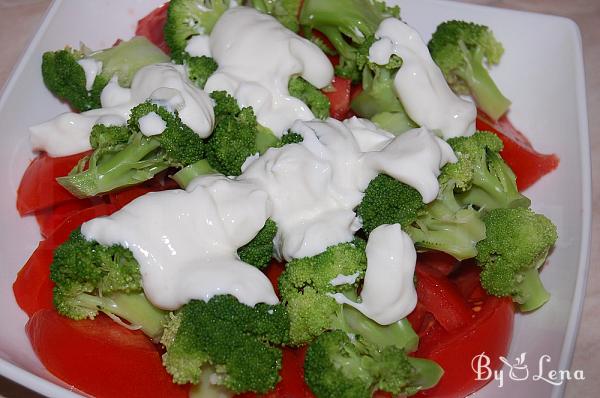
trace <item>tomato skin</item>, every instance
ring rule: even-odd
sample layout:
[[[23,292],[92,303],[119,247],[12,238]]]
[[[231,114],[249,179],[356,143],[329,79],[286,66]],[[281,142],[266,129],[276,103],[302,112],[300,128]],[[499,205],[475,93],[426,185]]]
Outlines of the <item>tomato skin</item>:
[[[332,82],[333,89],[330,91],[322,91],[330,99],[330,116],[339,120],[345,119],[350,109],[351,80],[335,76]]]
[[[46,239],[41,241],[27,262],[19,272],[13,286],[13,293],[18,304],[30,317],[35,312],[41,309],[53,308],[52,301],[52,289],[54,285],[50,279],[50,266],[52,262],[55,248],[66,240],[72,231],[84,222],[97,217],[111,214],[116,210],[115,206],[108,204],[103,204],[84,209],[74,214],[63,222],[59,227],[55,229],[54,233]]]
[[[464,397],[476,391],[487,384],[489,380],[477,380],[472,367],[473,358],[484,352],[490,359],[490,368],[496,370],[503,366],[498,356],[504,356],[508,351],[512,335],[514,315],[514,306],[510,298],[500,298],[489,296],[480,304],[474,304],[481,308],[476,317],[474,322],[448,336],[435,339],[422,339],[418,350],[414,355],[418,357],[427,358],[437,362],[444,370],[444,375],[438,384],[434,388],[420,392],[414,397],[455,398]]]
[[[36,212],[35,214],[42,236],[45,237],[51,236],[55,230],[59,228],[64,222],[72,216],[85,209],[105,202],[104,197],[95,197],[88,199],[79,199],[67,201],[56,205],[56,206]]]
[[[505,161],[511,168],[516,176],[517,187],[521,191],[532,185],[545,175],[556,169],[559,164],[559,159],[557,155],[553,154],[541,154],[534,150],[528,139],[519,131],[515,128],[506,116],[501,117],[498,121],[494,122],[486,115],[479,112],[476,122],[478,130],[485,130],[493,132],[501,138],[504,144],[504,148],[501,152],[501,155]]]
[[[161,355],[157,348],[143,333],[126,329],[104,316],[99,316],[94,320],[75,321],[61,316],[53,310],[42,309],[32,316],[26,326],[26,331],[35,352],[46,368],[53,374],[75,388],[99,398],[126,397],[134,398],[167,397],[179,398],[188,397],[188,386],[181,386],[174,384],[162,365]]]
[[[44,153],[40,154],[37,158],[32,161],[24,173],[17,191],[17,209],[22,216],[37,211],[48,208],[63,202],[76,199],[73,195],[61,186],[56,180],[57,177],[66,176],[77,164],[82,158],[91,152],[89,152],[63,157],[51,157]]]
[[[167,54],[170,54],[170,50],[164,39],[163,29],[166,22],[169,2],[168,2],[154,10],[143,18],[138,21],[137,27],[135,33],[138,36],[143,36],[162,50]]]

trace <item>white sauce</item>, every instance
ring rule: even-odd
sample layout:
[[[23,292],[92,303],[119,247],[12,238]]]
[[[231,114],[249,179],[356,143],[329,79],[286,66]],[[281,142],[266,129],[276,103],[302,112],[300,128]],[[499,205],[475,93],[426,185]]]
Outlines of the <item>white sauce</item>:
[[[103,108],[110,108],[127,104],[131,102],[131,90],[128,88],[121,87],[118,82],[118,78],[115,74],[111,79],[102,91],[100,97],[101,104]]]
[[[97,75],[101,74],[102,68],[102,62],[96,60],[92,58],[82,58],[76,62],[81,66],[84,71],[86,83],[85,86],[88,91],[92,89],[94,81]]]
[[[349,128],[358,145],[359,149],[363,152],[382,150],[395,136],[395,135],[379,128],[369,120],[360,118],[354,116],[343,121],[344,125]]]
[[[208,80],[205,87],[206,92],[225,90],[237,99],[241,106],[252,106],[256,114],[258,122],[280,136],[288,130],[295,120],[311,120],[315,117],[306,104],[289,94],[288,83],[292,76],[299,75],[318,88],[326,87],[333,79],[333,68],[327,57],[317,46],[282,26],[275,18],[246,7],[236,7],[225,12],[213,28],[210,37],[210,52],[218,65],[218,69]]]
[[[338,286],[347,284],[351,285],[355,283],[360,274],[361,273],[357,272],[351,275],[346,275],[340,274],[338,275],[329,282],[333,286]]]
[[[412,240],[406,233],[402,231],[399,224],[381,225],[371,232],[366,248],[367,260],[367,269],[361,294],[361,302],[355,303],[339,292],[332,295],[339,303],[351,305],[368,317],[383,325],[387,325],[397,322],[412,312],[417,302],[417,296],[413,281],[414,272],[416,261],[416,252]]]
[[[158,135],[163,133],[167,126],[165,121],[157,114],[155,112],[151,112],[139,118],[138,122],[141,133],[145,136],[153,136]]]
[[[268,217],[269,207],[267,194],[249,183],[232,180],[221,176],[210,176],[194,181],[187,190],[173,190],[149,193],[135,200],[111,216],[94,219],[83,224],[81,228],[82,234],[88,239],[93,239],[105,245],[120,244],[130,249],[139,263],[145,292],[149,300],[158,307],[173,311],[192,299],[208,300],[217,294],[232,294],[245,304],[252,306],[260,302],[276,304],[278,300],[268,279],[260,270],[240,261],[236,253],[237,249],[250,241],[262,227]]]
[[[185,48],[185,52],[187,52],[190,56],[197,57],[204,56],[211,57],[210,44],[210,37],[207,35],[196,35],[189,39]]]
[[[442,73],[432,59],[425,43],[416,31],[403,22],[395,18],[387,18],[381,22],[376,33],[377,41],[369,48],[369,60],[380,65],[386,65],[393,54],[402,58],[403,63],[394,79],[395,90],[407,113],[417,123],[431,130],[439,130],[446,139],[453,137],[473,134],[475,130],[476,107],[472,102],[464,100],[455,95],[449,87]]]
[[[90,150],[89,137],[92,126],[97,123],[100,117],[107,116],[116,116],[127,121],[131,108],[161,93],[165,93],[164,88],[172,89],[165,91],[171,94],[170,99],[174,98],[182,121],[201,137],[206,137],[210,135],[214,122],[214,115],[211,98],[207,94],[189,81],[182,66],[166,63],[146,66],[138,71],[134,77],[130,89],[118,88],[118,84],[108,84],[101,94],[107,102],[116,106],[99,108],[78,114],[71,112],[65,113],[49,121],[30,128],[30,137],[33,149],[47,152],[51,156],[66,156]],[[128,90],[130,97],[128,102],[121,103],[125,95],[121,90]]]

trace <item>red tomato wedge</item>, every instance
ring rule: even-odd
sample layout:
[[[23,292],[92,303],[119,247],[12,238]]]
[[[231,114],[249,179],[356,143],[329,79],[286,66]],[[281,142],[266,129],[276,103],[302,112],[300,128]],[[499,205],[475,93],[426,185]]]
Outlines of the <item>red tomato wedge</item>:
[[[553,154],[541,154],[534,150],[528,139],[519,131],[515,128],[506,116],[501,117],[498,121],[494,122],[485,114],[479,112],[476,123],[478,130],[485,130],[493,132],[501,138],[504,144],[504,148],[501,152],[502,157],[515,173],[518,189],[521,191],[532,185],[543,176],[549,173],[557,168],[559,164],[559,159],[557,155]]]
[[[350,109],[351,80],[335,76],[332,82],[332,91],[326,90],[322,92],[330,99],[330,116],[339,120],[345,119]]]
[[[150,398],[154,397],[187,398],[189,387],[174,384],[162,365],[161,354],[153,343],[141,332],[128,330],[104,316],[100,316],[93,320],[75,321],[61,316],[53,310],[43,309],[32,315],[26,327],[26,331],[35,352],[46,368],[53,374],[75,388],[99,398],[128,397]]]
[[[157,8],[140,20],[139,19],[135,34],[138,36],[144,36],[150,41],[166,53],[169,54],[170,50],[164,39],[163,30],[167,17],[168,3],[166,3]]]
[[[97,217],[111,214],[118,208],[109,204],[102,204],[84,209],[72,215],[61,224],[48,239],[41,241],[36,249],[27,262],[19,272],[13,286],[13,291],[18,305],[30,316],[39,309],[52,308],[52,292],[53,284],[50,279],[50,265],[51,265],[55,248],[66,240],[71,232],[84,222]]]
[[[36,212],[35,215],[43,237],[48,237],[68,219],[73,215],[89,207],[100,204],[105,203],[104,199],[100,197],[94,197],[94,198],[78,200],[72,200],[64,202],[50,208]]]
[[[119,208],[121,208],[135,199],[147,193],[179,188],[178,184],[172,179],[168,177],[167,173],[163,172],[152,179],[144,182],[142,184],[130,187],[119,191],[109,193],[110,202]]]
[[[40,154],[37,158],[32,161],[24,173],[17,191],[17,208],[20,214],[23,215],[51,207],[63,202],[76,199],[73,195],[56,182],[56,177],[66,176],[88,152],[64,157],[51,157],[44,153]]]

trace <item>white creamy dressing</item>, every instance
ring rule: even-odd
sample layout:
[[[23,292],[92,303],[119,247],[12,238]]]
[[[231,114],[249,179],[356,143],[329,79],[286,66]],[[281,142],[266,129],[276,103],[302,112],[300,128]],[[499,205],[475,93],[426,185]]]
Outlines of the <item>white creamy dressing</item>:
[[[429,129],[440,131],[445,139],[473,134],[475,130],[476,107],[472,102],[461,99],[452,92],[439,68],[432,59],[425,43],[416,31],[400,20],[393,18],[388,18],[382,21],[375,34],[378,39],[369,49],[369,60],[380,65],[386,65],[393,54],[402,58],[403,63],[393,80],[396,93],[407,113],[416,123]]]
[[[102,62],[96,60],[92,58],[82,58],[76,62],[81,66],[84,71],[86,83],[85,86],[88,91],[92,89],[96,76],[100,74],[102,70]]]
[[[333,77],[333,67],[323,52],[314,44],[282,26],[276,19],[251,8],[243,7],[235,7],[225,12],[214,26],[210,36],[210,52],[218,65],[217,71],[210,76],[205,86],[207,93],[223,89],[236,98],[241,106],[252,106],[256,114],[258,122],[280,136],[286,132],[296,120],[311,120],[315,117],[305,103],[289,94],[288,83],[291,77],[299,75],[318,88],[322,88],[330,84]]]
[[[383,325],[388,325],[396,322],[405,317],[412,312],[417,302],[417,296],[413,281],[414,272],[416,261],[416,252],[412,240],[401,228],[399,224],[382,225],[373,230],[370,234],[366,249],[367,261],[367,269],[359,302],[354,302],[339,292],[331,295],[341,304],[347,304],[352,306],[368,317]]]
[[[109,116],[127,120],[133,107],[149,99],[155,100],[159,103],[171,101],[176,107],[183,122],[201,137],[206,137],[211,134],[214,123],[214,115],[212,101],[207,93],[197,87],[188,79],[183,66],[165,63],[146,66],[135,74],[130,89],[120,87],[114,78],[104,89],[101,95],[102,108],[79,113],[67,112],[49,121],[30,128],[30,138],[33,149],[46,151],[50,156],[66,156],[90,150],[89,136],[93,125],[97,123],[99,118]]]
[[[176,309],[193,299],[209,300],[212,296],[220,294],[232,294],[242,303],[252,306],[260,302],[276,304],[278,300],[267,277],[257,268],[241,262],[236,253],[237,249],[250,241],[263,226],[268,217],[269,209],[268,197],[265,192],[246,182],[232,180],[222,176],[208,176],[196,180],[185,190],[172,190],[150,193],[135,200],[111,216],[94,219],[82,225],[81,230],[84,236],[105,245],[119,244],[131,250],[140,267],[144,289],[149,300],[158,307],[170,310]]]
[[[329,282],[332,286],[334,286],[347,285],[345,284],[351,285],[355,283],[360,274],[361,273],[357,272],[355,273],[350,275],[346,275],[340,274],[338,275]]]
[[[343,121],[344,125],[349,128],[361,152],[376,151],[383,149],[395,136],[395,135],[379,128],[369,120],[354,116]]]
[[[210,44],[210,36],[201,34],[200,35],[196,35],[189,39],[185,48],[185,52],[194,57],[199,57],[204,56],[211,57]]]
[[[138,122],[140,130],[143,135],[148,137],[158,135],[163,133],[167,126],[165,121],[155,112],[151,112],[139,118]]]

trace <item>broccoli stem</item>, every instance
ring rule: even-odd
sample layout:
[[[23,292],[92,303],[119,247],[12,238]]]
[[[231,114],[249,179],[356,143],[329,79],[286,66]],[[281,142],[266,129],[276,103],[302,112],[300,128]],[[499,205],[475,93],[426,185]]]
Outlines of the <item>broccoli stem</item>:
[[[211,378],[217,375],[213,368],[209,366],[203,366],[199,383],[191,387],[189,395],[189,398],[229,398],[234,396],[234,393],[228,390],[224,387],[211,382]]]
[[[382,112],[373,116],[370,120],[374,123],[380,128],[389,132],[395,135],[399,135],[405,132],[415,128],[420,127],[414,122],[413,122],[405,112]]]
[[[76,300],[79,306],[101,311],[109,315],[115,315],[127,321],[134,326],[141,326],[141,330],[147,335],[155,341],[159,340],[162,334],[164,321],[167,313],[153,306],[142,293],[138,294],[127,294],[117,293],[104,296],[103,297],[83,293],[78,295]]]
[[[262,154],[268,149],[272,147],[277,146],[279,140],[273,133],[271,130],[257,123],[257,132],[255,141],[256,147],[259,153]]]
[[[434,387],[440,380],[444,373],[444,369],[435,362],[431,360],[412,357],[408,357],[408,361],[415,369],[415,375],[418,377],[410,384],[420,387],[420,389],[428,389]]]
[[[463,51],[471,56],[469,62],[470,70],[465,72],[458,71],[457,75],[461,77],[467,84],[475,101],[480,109],[493,119],[496,120],[502,116],[510,107],[511,101],[502,94],[487,70],[483,63],[483,52],[478,48],[473,51]]]
[[[78,198],[83,198],[95,196],[101,193],[109,192],[115,189],[137,184],[151,178],[158,173],[168,168],[168,163],[160,158],[151,158],[144,160],[146,157],[161,146],[158,140],[145,137],[136,137],[123,148],[111,156],[97,152],[91,157],[88,170],[79,173],[75,168],[68,176],[57,178],[58,183]],[[101,162],[97,164],[100,157],[104,157]]]
[[[381,67],[374,73],[368,68],[363,69],[363,91],[352,100],[351,107],[354,112],[361,117],[370,118],[379,113],[384,112],[397,112],[406,113],[394,90],[393,82],[394,78],[392,70]]]
[[[525,312],[532,311],[540,307],[550,299],[550,295],[544,287],[540,277],[538,269],[534,267],[522,274],[522,278],[523,278],[519,284],[519,288],[522,293],[524,293],[525,301],[519,305],[520,311]]]
[[[174,174],[171,178],[177,182],[181,188],[185,189],[193,179],[201,175],[214,174],[218,173],[210,165],[206,159],[203,159],[196,162],[185,167]]]

